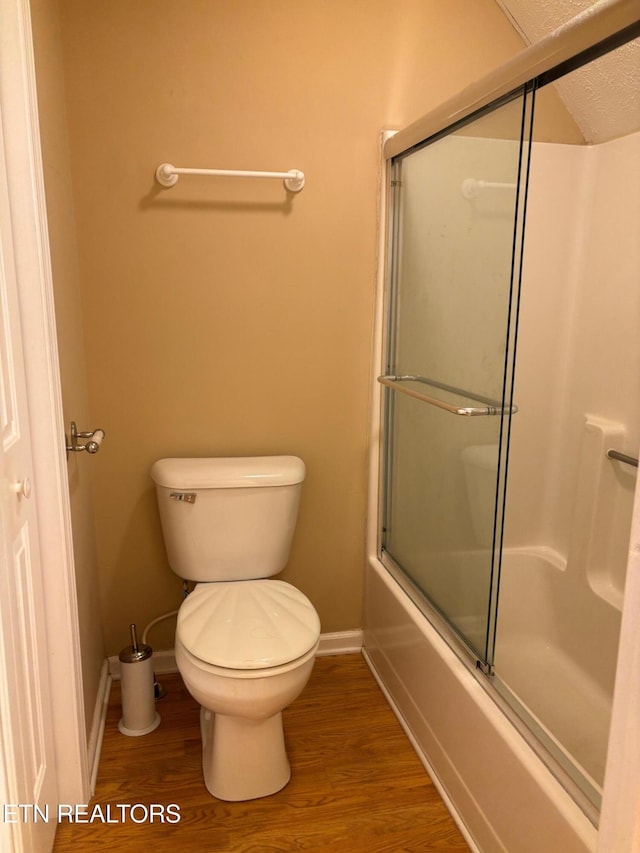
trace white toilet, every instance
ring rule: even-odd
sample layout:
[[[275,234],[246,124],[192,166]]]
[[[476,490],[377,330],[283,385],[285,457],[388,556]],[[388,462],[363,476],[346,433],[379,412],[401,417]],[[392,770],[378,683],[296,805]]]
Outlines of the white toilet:
[[[306,467],[300,459],[290,456],[234,458],[168,458],[155,462],[150,472],[156,486],[163,533],[170,566],[181,577],[198,583],[179,609],[175,643],[176,662],[188,691],[200,703],[204,779],[209,793],[225,801],[246,800],[271,795],[286,785],[291,773],[284,742],[281,711],[301,693],[312,671],[320,633],[320,620],[311,602],[290,583],[268,579],[282,570],[288,559]]]

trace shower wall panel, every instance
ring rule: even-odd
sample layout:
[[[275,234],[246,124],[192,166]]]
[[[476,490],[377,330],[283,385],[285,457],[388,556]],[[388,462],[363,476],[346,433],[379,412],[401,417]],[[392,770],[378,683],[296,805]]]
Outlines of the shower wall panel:
[[[637,457],[640,440],[640,339],[637,334],[640,317],[640,252],[636,235],[640,232],[640,133],[595,147],[533,144],[515,384],[519,412],[512,425],[495,663],[498,689],[511,701],[515,696],[558,750],[555,755],[597,807],[603,782],[637,468],[606,457],[609,447]],[[562,699],[561,686],[572,694]]]
[[[533,143],[514,395],[521,411],[512,424],[504,546],[549,548],[565,563],[570,557],[570,544],[584,537],[584,519],[577,507],[579,476],[589,418],[606,421],[623,433],[618,449],[636,456],[640,442],[640,398],[637,392],[640,369],[640,337],[636,334],[640,317],[640,292],[637,285],[640,256],[637,235],[640,231],[640,133],[594,147]],[[595,539],[612,536],[607,524],[623,527],[615,538],[610,564],[613,584],[622,587],[636,469],[599,457],[604,489],[608,478],[616,482],[610,498],[617,504],[617,512],[596,518],[596,523],[604,525]]]

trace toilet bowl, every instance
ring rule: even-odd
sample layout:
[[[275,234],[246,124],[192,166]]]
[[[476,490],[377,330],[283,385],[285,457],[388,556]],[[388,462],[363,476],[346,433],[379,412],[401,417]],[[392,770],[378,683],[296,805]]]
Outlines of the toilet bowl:
[[[312,604],[302,592],[285,581],[270,579],[286,565],[295,524],[300,487],[305,467],[297,457],[256,457],[236,459],[165,459],[155,463],[151,472],[156,485],[162,526],[171,568],[183,578],[199,581],[179,609],[175,645],[176,662],[188,691],[200,705],[204,785],[214,797],[228,801],[248,800],[273,794],[286,785],[291,775],[283,734],[282,712],[304,689],[312,670],[319,641],[320,621]]]
[[[270,795],[280,790],[289,782],[291,774],[284,738],[282,710],[294,701],[306,686],[314,664],[318,642],[301,658],[283,665],[262,670],[229,670],[208,664],[191,655],[177,637],[175,649],[177,665],[189,692],[201,706],[201,726],[203,774],[206,787],[213,796],[226,801],[248,800]]]

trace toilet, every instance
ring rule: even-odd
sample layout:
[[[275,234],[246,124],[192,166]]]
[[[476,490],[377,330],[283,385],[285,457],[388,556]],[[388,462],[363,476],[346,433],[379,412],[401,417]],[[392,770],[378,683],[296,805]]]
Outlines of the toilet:
[[[179,609],[175,642],[176,662],[187,689],[200,705],[204,781],[210,793],[221,800],[238,801],[268,796],[283,788],[290,779],[290,766],[286,753],[281,712],[302,692],[312,671],[320,635],[320,619],[308,598],[291,584],[271,578],[284,568],[289,556],[305,469],[303,461],[293,456],[231,458],[165,458],[154,463],[150,473],[155,484],[165,545],[171,569],[180,577],[197,583]]]

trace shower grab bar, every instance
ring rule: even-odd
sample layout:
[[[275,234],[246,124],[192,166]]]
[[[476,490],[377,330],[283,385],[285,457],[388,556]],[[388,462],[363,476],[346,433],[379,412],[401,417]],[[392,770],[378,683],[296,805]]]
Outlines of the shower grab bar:
[[[607,459],[616,460],[637,468],[638,466],[638,458],[622,453],[614,449],[608,449],[606,452]]]
[[[462,416],[489,416],[507,414],[515,414],[518,410],[517,405],[504,407],[497,401],[475,395],[467,391],[416,375],[382,375],[376,378],[381,384],[454,414]],[[420,382],[426,385],[463,396],[475,401],[485,403],[484,407],[476,407],[458,406],[408,387],[402,385],[401,381],[411,381]]]
[[[156,169],[155,178],[163,187],[173,187],[178,180],[179,175],[218,176],[228,177],[255,178],[282,179],[287,190],[297,193],[302,190],[305,184],[305,177],[302,171],[295,169],[283,172],[233,170],[186,168],[176,167],[168,163],[163,163]]]

